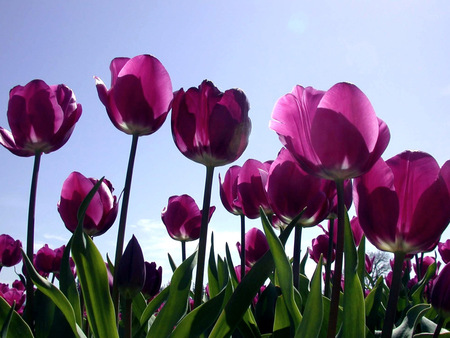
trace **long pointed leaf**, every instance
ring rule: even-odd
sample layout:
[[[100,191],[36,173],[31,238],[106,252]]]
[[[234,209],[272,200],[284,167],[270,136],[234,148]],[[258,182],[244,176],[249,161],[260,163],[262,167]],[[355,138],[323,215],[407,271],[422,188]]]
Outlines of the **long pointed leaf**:
[[[5,300],[0,296],[0,328],[5,328],[6,331],[6,324],[8,321],[8,317],[12,310],[11,320],[10,319],[6,337],[9,338],[21,337],[22,338],[34,338],[30,328],[19,314],[13,310]]]

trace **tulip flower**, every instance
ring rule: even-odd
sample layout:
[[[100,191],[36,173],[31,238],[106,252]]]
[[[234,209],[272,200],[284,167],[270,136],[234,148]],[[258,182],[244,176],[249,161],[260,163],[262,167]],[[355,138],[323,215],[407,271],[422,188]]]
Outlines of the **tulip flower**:
[[[23,284],[20,282],[16,281],[13,283],[13,287],[10,288],[7,284],[0,283],[0,297],[4,299],[12,307],[15,301],[15,311],[22,315],[23,311],[23,306],[25,302],[26,296]],[[16,287],[20,284],[19,288]]]
[[[439,274],[435,281],[434,280],[433,287],[431,293],[431,304],[442,317],[446,318],[450,318],[450,264],[446,264]]]
[[[307,248],[311,258],[317,263],[318,263],[321,255],[323,255],[323,261],[325,265],[327,262],[327,257],[329,245],[329,236],[325,234],[322,234],[312,240],[312,244],[311,248]],[[335,258],[335,251],[333,248],[332,251],[331,262],[333,262]]]
[[[438,243],[438,250],[441,256],[441,258],[446,264],[450,262],[450,239],[442,243]]]
[[[238,199],[241,203],[243,212],[245,216],[251,219],[255,219],[259,217],[260,213],[259,211],[260,207],[268,214],[272,214],[273,212],[270,205],[266,186],[270,168],[272,161],[261,162],[253,159],[250,159],[245,162],[240,171],[237,184]]]
[[[435,258],[430,256],[426,256],[422,258],[421,258],[419,263],[420,271],[419,269],[417,265],[418,264],[413,264],[414,271],[415,271],[418,278],[418,279],[422,279],[426,274],[429,267],[434,263],[436,263],[436,270],[433,276],[431,276],[431,279],[433,279],[437,276],[439,268],[441,264],[441,262],[436,262]]]
[[[156,263],[154,262],[148,263],[150,262],[145,262],[145,271],[146,269],[145,277],[145,281],[142,290],[142,292],[147,299],[154,297],[158,294],[161,286],[162,278],[162,266],[156,268]]]
[[[53,250],[54,249],[49,248],[48,244],[45,244],[42,248],[38,250],[34,259],[34,264],[39,272],[43,272],[45,276],[45,274],[54,273],[58,274],[60,270],[61,262],[63,254],[65,249],[65,245]]]
[[[224,179],[223,184],[219,173],[220,192],[220,196],[222,203],[227,211],[235,215],[241,215],[243,214],[241,201],[239,199],[237,187],[239,174],[241,169],[242,168],[236,165],[229,168],[226,173]]]
[[[274,108],[270,128],[277,132],[282,143],[300,163],[305,171],[327,179],[340,180],[356,177],[368,171],[385,150],[390,138],[390,134],[386,124],[377,117],[370,102],[363,92],[354,85],[347,83],[338,83],[325,92],[308,87],[296,86],[291,93],[286,95],[279,99]]]
[[[176,145],[183,155],[196,162],[209,166],[215,167],[225,165],[233,162],[239,158],[247,147],[249,135],[251,130],[251,122],[248,116],[249,104],[243,91],[236,89],[230,89],[222,93],[216,88],[212,82],[204,80],[198,88],[192,87],[185,92],[182,88],[175,93],[172,110],[172,134]]]
[[[90,236],[97,236],[106,232],[113,224],[116,218],[118,211],[118,205],[116,196],[112,195],[114,190],[111,183],[105,178],[92,199],[87,209],[83,223],[83,230]],[[87,178],[78,172],[72,172],[64,182],[62,188],[60,201],[58,202],[57,209],[67,229],[72,232],[76,230],[78,223],[77,214],[81,204],[87,195],[99,180],[92,178]]]
[[[25,157],[34,155],[37,153],[49,153],[59,149],[67,142],[73,131],[75,124],[81,116],[82,110],[81,105],[76,103],[76,99],[74,93],[66,86],[62,84],[49,86],[43,80],[34,80],[23,86],[17,86],[10,90],[7,115],[9,124],[12,132],[0,127],[0,143],[7,149],[16,155]]]
[[[332,181],[321,179],[306,173],[299,165],[287,149],[283,148],[278,155],[275,161],[271,164],[267,181],[267,193],[271,208],[275,214],[288,224],[305,209],[301,217],[297,222],[303,226],[312,226],[319,223],[328,216],[329,212],[331,195],[335,192],[332,185]]]
[[[21,249],[22,245],[21,240],[15,240],[10,236],[6,234],[2,234],[0,237],[0,271],[3,266],[11,267],[19,263],[22,259]]]
[[[443,174],[450,166],[440,169],[436,161],[431,155],[421,152],[406,151],[384,162],[381,158],[368,173],[356,179],[354,183],[354,196],[358,216],[360,224],[370,242],[380,250],[413,254],[432,250],[437,244],[442,233],[450,222],[450,194],[444,179]]]
[[[116,128],[130,135],[148,135],[153,133],[159,129],[164,122],[170,109],[173,96],[171,80],[168,73],[159,60],[150,55],[140,55],[133,58],[116,58],[111,61],[110,69],[111,71],[111,87],[108,91],[103,81],[99,78],[94,76],[100,101],[105,105],[109,118]]]
[[[251,268],[269,249],[269,246],[266,237],[262,231],[256,228],[252,228],[246,233],[245,238],[245,256],[246,260],[245,265]],[[242,251],[241,244],[238,241],[236,244],[240,255]]]
[[[117,283],[121,294],[127,299],[132,299],[136,294],[142,290],[145,280],[145,272],[146,272],[142,250],[135,236],[133,235],[128,244],[123,254],[118,267],[117,276]]]

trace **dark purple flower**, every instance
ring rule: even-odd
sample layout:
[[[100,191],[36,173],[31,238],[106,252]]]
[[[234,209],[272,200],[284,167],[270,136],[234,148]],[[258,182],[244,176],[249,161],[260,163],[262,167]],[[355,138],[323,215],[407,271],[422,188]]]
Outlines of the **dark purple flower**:
[[[117,283],[120,293],[127,299],[131,299],[142,290],[145,280],[146,272],[142,250],[134,234],[128,243],[117,268]]]
[[[220,196],[222,203],[227,211],[235,215],[243,215],[242,204],[239,199],[237,186],[238,184],[238,179],[241,167],[236,165],[229,168],[226,173],[224,179],[223,184],[219,173]]]
[[[22,256],[21,251],[22,244],[20,240],[15,240],[10,236],[6,234],[2,234],[0,237],[0,270],[2,266],[10,267],[17,264],[22,260]]]
[[[15,303],[15,311],[22,315],[24,308],[24,303],[26,298],[25,289],[24,285],[18,281],[14,281],[12,289],[6,284],[0,283],[0,297],[4,299],[11,307]]]
[[[145,271],[146,269],[145,278],[145,282],[143,287],[142,292],[147,299],[153,297],[158,294],[161,286],[162,278],[162,267],[155,268],[157,267],[155,262],[148,263],[150,262],[145,262]]]
[[[151,134],[158,130],[164,122],[171,107],[171,103],[173,99],[172,84],[168,73],[159,60],[150,55],[141,55],[131,58],[116,58],[111,61],[110,69],[111,71],[111,87],[108,91],[102,79],[95,77],[98,94],[101,101],[105,106],[109,117],[114,126],[120,130],[128,134],[142,136]]]
[[[108,180],[104,179],[98,190],[92,199],[85,215],[83,226],[84,231],[91,236],[97,236],[103,234],[112,226],[116,218],[118,211],[117,197],[113,195],[113,188],[111,184]],[[99,180],[92,178],[87,178],[78,172],[72,172],[63,184],[60,200],[57,206],[58,211],[67,229],[72,232],[76,230],[78,223],[78,211],[81,204],[87,195]]]
[[[196,162],[212,167],[222,166],[233,162],[239,158],[247,147],[249,135],[251,130],[251,122],[248,116],[249,104],[243,91],[239,89],[230,89],[222,93],[216,88],[212,82],[204,80],[198,88],[194,87],[190,88],[185,92],[182,88],[176,92],[173,103],[171,121],[173,138],[177,147],[183,155]]]
[[[195,201],[191,196],[185,194],[180,196],[171,196],[168,201],[168,205],[162,211],[161,218],[170,236],[174,239],[180,241],[190,241],[197,240],[200,235],[202,212],[198,207]],[[215,206],[211,206],[209,212],[209,219],[210,219],[215,210]]]
[[[431,302],[432,306],[436,309],[441,316],[446,317],[450,317],[450,264],[446,264],[439,274],[437,278],[434,282],[431,294]]]
[[[442,259],[446,264],[450,262],[450,239],[449,239],[442,243],[438,243],[438,250],[440,254]]]
[[[42,248],[38,250],[34,259],[34,263],[37,271],[42,273],[43,271],[44,275],[51,273],[55,273],[58,274],[60,270],[62,258],[65,249],[65,245],[62,246],[53,250],[53,249],[49,248],[48,244],[45,244]]]
[[[321,255],[323,255],[323,263],[325,264],[327,263],[327,259],[329,244],[329,236],[326,234],[322,234],[312,240],[312,247],[307,249],[311,258],[317,263],[318,263]],[[335,258],[335,250],[333,247],[332,252],[331,262],[333,262]]]
[[[75,96],[71,89],[62,84],[49,86],[43,80],[33,80],[23,87],[19,85],[10,90],[7,114],[11,132],[1,127],[0,128],[0,144],[16,155],[25,157],[34,155],[37,153],[49,153],[59,149],[67,142],[71,135],[76,123],[80,117],[82,112],[81,104],[77,104]]]
[[[262,231],[256,228],[251,228],[245,235],[245,265],[251,268],[269,249],[269,246],[266,237]],[[241,253],[241,244],[238,241],[236,244],[240,255]]]

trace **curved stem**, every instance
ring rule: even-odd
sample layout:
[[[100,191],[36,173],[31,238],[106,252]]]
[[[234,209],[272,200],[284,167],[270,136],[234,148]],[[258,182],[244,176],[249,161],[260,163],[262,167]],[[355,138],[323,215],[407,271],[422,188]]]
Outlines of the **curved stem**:
[[[118,323],[119,294],[117,285],[116,280],[117,272],[117,268],[121,259],[123,250],[124,240],[126,224],[128,207],[130,194],[132,178],[137,146],[139,135],[132,135],[132,141],[128,165],[123,195],[119,225],[118,233],[114,266],[115,276],[113,284],[113,300],[116,316],[116,320]]]
[[[241,279],[242,281],[245,275],[246,256],[245,251],[246,246],[245,239],[245,215],[241,214],[240,216],[241,222],[241,266]]]
[[[344,238],[345,205],[344,202],[344,180],[336,180],[336,184],[338,201],[338,224],[336,254],[331,297],[330,313],[329,318],[328,335],[327,333],[328,338],[335,337],[336,331],[338,312],[342,271],[343,260]]]
[[[324,295],[329,298],[330,298],[330,282],[332,258],[333,249],[334,241],[333,243],[334,231],[334,219],[329,219],[329,239],[327,255],[327,262],[325,268],[325,288]]]
[[[301,247],[302,227],[299,223],[295,227],[295,231],[293,259],[293,283],[295,288],[298,289],[299,287],[299,277],[300,263]]]
[[[31,262],[33,262],[34,244],[35,215],[36,195],[39,170],[40,166],[41,152],[37,152],[35,155],[32,176],[30,192],[30,196],[28,214],[27,241],[27,248],[26,253]],[[25,316],[29,326],[34,333],[33,313],[34,293],[33,284],[32,279],[27,276],[26,283],[26,303]]]
[[[385,319],[384,323],[381,337],[386,338],[391,337],[394,325],[397,312],[397,305],[399,293],[401,285],[402,275],[403,262],[406,254],[402,252],[396,252],[394,255],[394,264],[392,281],[390,289],[388,303],[385,315]]]
[[[196,277],[194,295],[194,309],[201,304],[203,289],[203,281],[204,267],[206,251],[207,237],[209,218],[209,212],[212,186],[214,167],[210,167],[206,166],[206,176],[204,194],[201,227],[199,243],[198,255]]]

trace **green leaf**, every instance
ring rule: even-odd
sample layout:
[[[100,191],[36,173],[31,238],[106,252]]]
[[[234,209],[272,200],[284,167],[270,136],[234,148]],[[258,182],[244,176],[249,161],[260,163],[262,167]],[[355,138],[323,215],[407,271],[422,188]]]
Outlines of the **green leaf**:
[[[429,266],[425,275],[416,287],[417,287],[413,293],[411,297],[413,301],[414,304],[424,303],[425,301],[423,295],[424,290],[426,286],[432,277],[435,276],[437,267],[436,262],[434,262]]]
[[[14,338],[18,337],[25,338],[34,338],[30,328],[19,314],[10,307],[8,303],[0,296],[0,326],[1,330],[2,338]]]
[[[322,282],[322,257],[321,255],[314,274],[312,278],[311,285],[311,290],[307,299],[303,318],[296,332],[295,337],[314,337],[318,337],[320,333],[323,319]]]
[[[289,313],[284,299],[285,299],[283,295],[280,295],[277,299],[276,303],[275,312],[273,331],[273,338],[290,336],[291,326],[291,322]]]
[[[284,247],[279,239],[276,235],[266,215],[261,211],[261,217],[264,230],[273,258],[280,286],[286,306],[292,318],[295,330],[297,329],[302,317],[298,308],[295,302],[294,295],[293,276],[292,267],[288,259],[284,250]]]
[[[342,336],[351,338],[356,337],[365,337],[366,332],[365,317],[365,309],[364,296],[357,270],[358,262],[358,258],[347,211],[345,213],[344,245],[345,263],[344,276],[345,283],[345,287],[343,299],[343,317]]]
[[[413,337],[414,330],[418,322],[425,313],[427,311],[430,309],[431,305],[427,304],[417,304],[409,309],[405,317],[402,322],[398,327],[393,330],[392,337],[395,338],[400,338]]]
[[[142,326],[145,326],[147,322],[151,317],[159,308],[164,301],[166,301],[169,295],[169,287],[167,287],[164,289],[157,295],[151,300],[143,312],[140,318],[140,322]]]
[[[357,272],[361,285],[364,294],[364,290],[365,286],[364,284],[365,268],[365,236],[363,235],[359,244],[357,252],[358,259]]]
[[[179,323],[171,336],[172,338],[198,337],[207,333],[208,329],[213,325],[232,293],[232,287],[230,281],[226,287],[221,290],[216,296],[196,308],[184,317]]]
[[[169,263],[170,265],[173,273],[175,271],[177,267],[173,259],[170,254],[169,252],[168,255]]]
[[[211,243],[209,259],[208,264],[208,281],[209,293],[211,298],[215,296],[219,293],[221,288],[219,284],[219,280],[216,262],[215,258],[214,243],[214,235],[212,232],[211,237]]]
[[[187,310],[189,293],[191,284],[192,272],[196,262],[197,252],[195,252],[182,263],[175,271],[172,277],[169,287],[169,295],[167,301],[161,310],[150,328],[147,337],[157,338],[158,337],[167,337],[172,331],[174,327]]]
[[[259,328],[263,332],[272,332],[274,324],[275,309],[278,296],[278,292],[277,289],[273,283],[269,283],[259,297],[257,303],[255,307],[255,318]]]
[[[384,286],[383,282],[383,278],[381,275],[376,282],[374,287],[367,296],[365,300],[365,310],[367,315],[366,320],[366,324],[369,329],[373,332],[377,329],[381,329],[381,322],[384,316],[384,311],[382,307],[383,296],[383,290]]]

